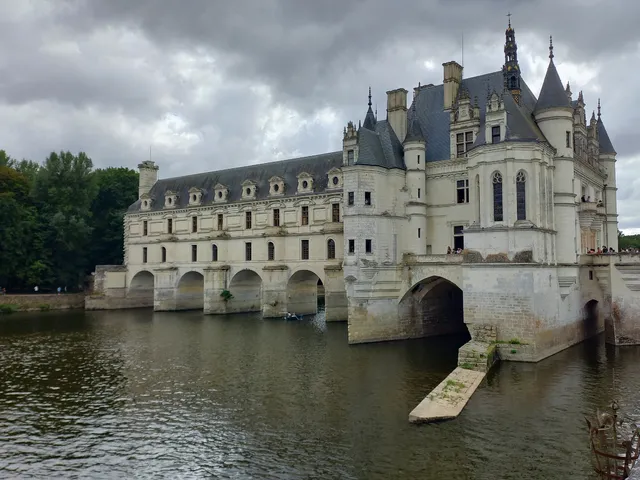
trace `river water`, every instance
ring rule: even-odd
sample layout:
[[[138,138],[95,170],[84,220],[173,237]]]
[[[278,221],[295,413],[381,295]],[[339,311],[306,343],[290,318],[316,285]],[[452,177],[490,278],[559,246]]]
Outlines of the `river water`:
[[[458,419],[436,425],[410,426],[407,413],[455,367],[457,349],[466,339],[454,337],[348,346],[346,324],[325,324],[320,317],[302,321],[264,320],[254,315],[215,317],[196,312],[164,313],[141,311],[15,314],[0,318],[0,478],[222,478],[299,479],[545,479],[592,478],[584,415],[616,398],[627,412],[640,412],[640,347],[612,348],[600,336],[536,364],[505,363],[494,369]]]

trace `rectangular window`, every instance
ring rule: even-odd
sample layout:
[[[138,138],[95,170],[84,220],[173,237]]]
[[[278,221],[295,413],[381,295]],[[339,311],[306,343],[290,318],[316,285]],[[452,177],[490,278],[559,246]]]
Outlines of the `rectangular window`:
[[[457,249],[463,250],[464,248],[464,240],[463,231],[464,227],[462,226],[454,226],[453,228],[454,246],[454,250],[459,250]]]
[[[368,253],[372,253],[372,240],[370,239],[366,239],[365,242],[365,252]]]
[[[364,197],[364,204],[368,206],[372,205],[371,204],[371,192],[365,192]]]
[[[218,230],[222,230],[223,228],[223,214],[218,214],[217,217],[217,224]]]
[[[173,223],[171,218],[167,220],[167,232],[168,234],[172,234],[173,232]]]
[[[142,250],[143,256],[142,254],[143,258],[142,261],[143,263],[147,263],[147,247],[143,247],[143,252]]]
[[[570,131],[566,131],[566,147],[569,148],[571,147],[571,133]]]
[[[589,280],[593,280],[593,272],[591,269],[589,272]]]
[[[273,261],[275,258],[275,247],[273,243],[272,242],[268,242],[268,259],[269,261]]]
[[[417,155],[417,164],[420,164],[420,155]]]
[[[245,245],[245,260],[247,261],[251,261],[252,259],[252,246],[251,242],[246,242]]]
[[[338,203],[334,203],[333,205],[332,203],[332,222],[336,223],[341,221],[340,220],[340,206]]]
[[[473,134],[472,130],[467,132],[459,133],[456,136],[456,152],[457,156],[462,156],[468,151],[472,148],[473,142]]]
[[[218,260],[218,249],[217,245],[213,244],[212,247],[212,262],[217,262]]]
[[[355,196],[354,192],[348,192],[348,205],[353,206],[354,204],[354,200]]]
[[[457,202],[458,204],[469,203],[469,182],[467,178],[463,180],[456,180]]]
[[[161,248],[161,253],[162,263],[165,263],[167,259],[167,257],[166,248],[164,247]]]
[[[197,245],[192,245],[191,248],[191,252],[192,262],[197,262]]]
[[[198,230],[198,225],[197,216],[193,216],[192,219],[192,233],[196,233]]]
[[[465,133],[465,151],[467,152],[472,148],[473,142],[473,132],[471,131]]]
[[[355,240],[351,239],[349,239],[348,242],[348,253],[350,254],[354,254],[355,252]]]
[[[146,236],[148,235],[148,223],[145,219],[145,221],[143,221],[143,235]]]
[[[501,134],[500,131],[500,126],[493,126],[492,129],[492,143],[499,143]]]
[[[301,213],[301,224],[304,225],[308,225],[309,223],[309,207],[307,206],[302,206]]]
[[[280,225],[280,213],[279,209],[274,209],[273,212],[273,226],[275,227],[279,227]]]
[[[418,228],[417,233],[418,238],[421,238],[421,228]]]
[[[417,193],[417,198],[420,199],[421,197],[421,190],[419,187]]]
[[[302,240],[301,243],[301,259],[304,260],[308,260],[309,258],[309,240]]]
[[[252,227],[252,212],[245,212],[245,228],[247,229],[251,229]]]
[[[354,150],[348,150],[347,155],[347,165],[353,165],[354,163]]]

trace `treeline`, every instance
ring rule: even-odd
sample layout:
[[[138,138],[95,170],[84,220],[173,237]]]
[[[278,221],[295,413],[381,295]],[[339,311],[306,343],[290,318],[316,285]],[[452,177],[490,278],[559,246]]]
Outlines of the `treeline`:
[[[127,207],[137,199],[138,172],[125,168],[93,169],[93,162],[84,152],[74,155],[69,152],[51,153],[43,164],[28,160],[19,161],[8,156],[5,151],[0,150],[0,286],[10,291],[32,290],[37,285],[43,291],[59,287],[76,290],[82,287],[85,275],[93,271],[96,264],[121,264],[123,260],[123,215]]]
[[[622,250],[630,248],[633,249],[640,249],[640,235],[626,235],[619,231],[618,236],[619,250]]]

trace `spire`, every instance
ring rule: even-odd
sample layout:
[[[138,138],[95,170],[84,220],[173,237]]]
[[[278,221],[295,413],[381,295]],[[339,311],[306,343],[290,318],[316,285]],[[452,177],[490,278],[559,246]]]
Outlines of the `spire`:
[[[598,99],[598,108],[597,131],[599,143],[599,150],[600,154],[611,154],[615,155],[616,152],[609,137],[603,122],[601,118],[601,110],[600,99]]]
[[[515,38],[515,31],[511,26],[511,14],[506,15],[509,17],[509,24],[505,33],[506,39],[504,49],[505,59],[505,63],[503,67],[503,72],[504,86],[506,90],[510,91],[515,101],[519,104],[521,92],[521,85],[520,70],[517,55],[517,44]]]
[[[416,111],[417,95],[416,95],[413,100],[411,108],[411,116],[407,130],[407,133],[403,143],[412,142],[426,142],[424,135],[420,126]]]
[[[368,100],[368,108],[363,125],[363,127],[373,131],[377,122],[376,117],[372,109],[372,102],[371,87],[369,87]]]
[[[569,100],[566,90],[563,86],[553,60],[553,47],[551,37],[550,38],[550,60],[546,74],[534,112],[535,113],[542,110],[552,108],[562,108],[571,106]]]

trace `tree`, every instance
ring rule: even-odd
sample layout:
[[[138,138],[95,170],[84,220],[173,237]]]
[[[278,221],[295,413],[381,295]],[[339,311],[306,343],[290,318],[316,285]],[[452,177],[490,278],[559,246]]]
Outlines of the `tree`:
[[[92,204],[92,222],[93,230],[90,260],[88,267],[90,272],[97,264],[123,264],[123,218],[127,208],[138,199],[138,172],[127,168],[108,168],[96,170],[94,174],[98,192]]]

